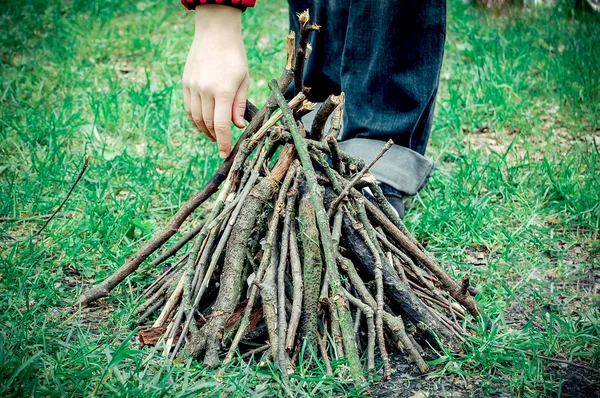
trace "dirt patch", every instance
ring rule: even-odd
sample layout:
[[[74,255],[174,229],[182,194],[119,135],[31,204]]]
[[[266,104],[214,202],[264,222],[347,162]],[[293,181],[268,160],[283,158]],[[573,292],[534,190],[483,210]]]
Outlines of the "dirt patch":
[[[463,378],[454,375],[450,375],[439,378],[430,378],[414,371],[414,366],[409,365],[404,357],[398,353],[394,353],[390,355],[390,363],[393,371],[391,380],[387,382],[380,382],[376,383],[372,386],[371,391],[373,397],[396,397],[415,398],[438,397],[453,398],[484,397],[480,379],[473,377],[467,377]]]
[[[560,365],[549,370],[550,376],[559,381],[559,391],[557,391],[557,395],[564,397],[588,397],[586,398],[600,397],[600,375],[589,370],[583,369],[565,364],[560,364]]]

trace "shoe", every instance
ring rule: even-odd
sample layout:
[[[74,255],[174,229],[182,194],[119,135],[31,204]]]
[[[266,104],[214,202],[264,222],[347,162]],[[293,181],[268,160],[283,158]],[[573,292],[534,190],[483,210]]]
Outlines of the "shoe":
[[[378,186],[379,185],[384,195],[393,209],[396,211],[399,218],[402,219],[404,218],[406,207],[404,202],[402,193],[389,185],[384,183],[378,182]]]

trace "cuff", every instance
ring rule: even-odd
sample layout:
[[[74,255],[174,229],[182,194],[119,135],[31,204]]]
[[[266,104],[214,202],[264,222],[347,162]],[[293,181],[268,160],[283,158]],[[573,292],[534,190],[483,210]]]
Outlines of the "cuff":
[[[404,194],[410,196],[414,195],[424,187],[432,174],[435,164],[433,161],[408,148],[397,145],[393,145],[383,156],[379,161],[374,164],[370,171],[373,176],[380,182],[385,183]],[[340,149],[353,156],[361,158],[367,163],[371,161],[381,150],[385,143],[383,141],[361,138],[355,138],[339,143]]]

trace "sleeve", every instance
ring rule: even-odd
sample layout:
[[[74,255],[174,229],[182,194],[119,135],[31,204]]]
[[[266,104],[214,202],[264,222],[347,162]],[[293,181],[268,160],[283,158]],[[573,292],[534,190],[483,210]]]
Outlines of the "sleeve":
[[[207,4],[221,4],[231,6],[244,10],[249,7],[254,7],[257,0],[181,0],[181,3],[189,10],[195,9],[196,5]]]

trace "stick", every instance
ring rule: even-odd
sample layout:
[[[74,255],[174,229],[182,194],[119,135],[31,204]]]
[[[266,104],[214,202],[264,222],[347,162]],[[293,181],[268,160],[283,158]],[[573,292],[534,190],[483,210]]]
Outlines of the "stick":
[[[331,126],[328,135],[332,136],[335,140],[341,132],[343,116],[345,104],[345,94],[342,92],[339,96],[340,102],[333,112],[331,119]]]
[[[133,256],[127,259],[126,263],[102,282],[89,288],[82,294],[77,303],[78,305],[85,306],[101,298],[105,297],[120,283],[132,273],[138,269],[139,265],[158,249],[177,232],[183,223],[202,203],[216,192],[223,181],[227,178],[241,146],[245,139],[255,134],[261,127],[268,111],[272,112],[272,108],[268,107],[269,102],[273,102],[274,97],[270,96],[267,104],[255,115],[234,147],[230,155],[221,165],[204,187],[189,199],[172,218],[168,224],[148,242]],[[282,80],[282,85],[277,88],[281,91],[285,91],[291,82],[291,78]]]
[[[294,78],[294,73],[293,68],[295,53],[295,32],[291,30],[286,39],[286,48],[287,52],[285,69],[279,79],[278,84],[282,93],[285,93]],[[265,106],[266,111],[264,115],[264,120],[268,119],[273,111],[277,108],[277,104],[273,96],[270,96]]]
[[[295,95],[304,91],[304,67],[307,57],[307,50],[309,35],[311,31],[318,31],[320,27],[315,24],[309,24],[310,17],[308,9],[298,15],[300,27],[298,46],[296,52],[294,67]]]
[[[275,125],[278,121],[282,119],[283,115],[280,110],[269,118],[258,131],[251,136],[248,144],[249,148],[254,148],[258,142],[264,138],[269,129]],[[305,101],[305,96],[303,93],[299,93],[289,102],[288,106],[292,109],[294,109],[301,105],[303,105]]]
[[[50,222],[59,212],[65,204],[70,197],[75,187],[79,182],[83,176],[88,166],[88,157],[86,156],[83,163],[82,167],[78,175],[75,180],[72,184],[67,194],[61,203],[55,211],[51,215],[33,237],[38,237]]]
[[[338,210],[334,218],[332,229],[332,239],[335,250],[337,253],[339,244],[341,233],[343,217],[343,211]],[[329,278],[329,274],[326,269],[323,279],[323,284],[321,289],[320,298],[327,298],[329,294],[328,295]]]
[[[348,292],[344,289],[342,290],[345,296],[351,303],[355,305],[360,312],[364,313],[367,321],[367,326],[368,330],[367,335],[368,339],[367,348],[367,369],[371,371],[374,367],[374,351],[376,335],[376,330],[377,328],[373,320],[373,310],[369,306],[353,296]],[[360,319],[360,313],[357,314],[357,319]],[[387,358],[387,352],[386,355]]]
[[[446,273],[428,253],[422,251],[403,233],[373,204],[366,200],[365,206],[368,211],[377,223],[378,223],[412,256],[433,273],[438,279],[445,290],[457,301],[467,309],[472,316],[477,317],[482,314],[481,309],[470,294],[461,294],[461,287],[451,276]]]
[[[167,226],[159,232],[134,255],[128,259],[122,266],[109,276],[102,282],[87,289],[80,297],[77,303],[78,305],[85,306],[101,298],[105,297],[119,284],[132,273],[136,271],[141,263],[159,248],[178,231],[180,227],[196,208],[202,204],[205,200],[213,195],[228,175],[240,145],[243,139],[239,139],[231,154],[221,165],[217,171],[205,186],[188,200],[172,218]],[[257,130],[260,125],[251,123],[242,136],[249,135],[252,133],[251,127],[254,126]]]
[[[279,340],[281,340],[278,331],[277,300],[277,283],[276,279],[278,258],[277,243],[273,242],[270,252],[264,252],[262,255],[270,257],[270,262],[263,280],[259,283],[262,306],[264,317],[271,346],[271,358],[279,364],[284,380],[287,378],[287,362],[286,353],[283,349],[281,357],[279,355]]]
[[[336,263],[332,239],[327,215],[325,211],[315,173],[306,144],[300,134],[292,113],[283,96],[278,90],[277,82],[273,80],[269,84],[278,104],[284,115],[285,121],[289,129],[304,170],[311,198],[315,208],[318,226],[321,237],[326,266],[329,271],[331,289],[335,303],[340,314],[340,324],[351,375],[357,385],[365,384],[364,378],[360,364],[356,343],[353,332],[352,320],[346,303],[341,293],[341,283]]]
[[[174,309],[177,303],[181,297],[183,292],[184,276],[182,276],[179,281],[174,291],[169,298],[159,316],[151,327],[155,328],[163,326],[172,310]]]
[[[348,194],[354,186],[369,170],[393,145],[393,141],[390,139],[384,146],[377,156],[366,166],[362,170],[356,174],[350,182],[346,186],[342,192],[333,202],[329,210],[328,216],[331,217],[334,213],[336,209],[339,204]]]
[[[553,362],[561,363],[576,367],[590,371],[596,373],[600,373],[600,369],[598,369],[585,365],[572,362],[564,359],[556,358],[540,355],[514,347],[509,346],[505,345],[491,344],[490,345],[496,348],[514,351],[529,356],[533,358],[537,357],[537,358]]]
[[[287,372],[287,354],[285,351],[287,334],[288,334],[285,305],[285,272],[289,254],[290,254],[290,240],[293,216],[298,188],[298,177],[300,168],[298,167],[295,172],[293,186],[287,191],[287,202],[285,210],[284,223],[282,234],[281,255],[279,264],[277,277],[278,309],[278,355],[282,372]],[[293,301],[296,302],[296,288],[294,284]]]
[[[369,220],[365,219],[364,206],[360,198],[355,198],[355,202],[359,210],[358,214],[360,222],[356,221],[347,209],[345,211],[353,226],[358,232],[369,249],[375,260],[376,301],[377,306],[375,310],[375,326],[379,351],[384,363],[383,372],[384,380],[389,380],[391,376],[391,370],[388,356],[385,344],[383,329],[383,275],[383,269],[381,257],[378,248],[371,238],[368,230]]]
[[[47,214],[42,214],[33,216],[18,218],[20,217],[0,217],[0,223],[5,222],[15,222],[38,221],[43,221],[48,219],[52,217],[55,218],[71,218],[77,213],[73,211],[68,211],[66,212],[59,212]]]
[[[257,270],[254,282],[250,287],[248,301],[243,315],[240,322],[240,326],[231,344],[228,352],[223,362],[226,363],[232,360],[236,350],[247,329],[251,312],[255,301],[258,295],[258,285],[262,280],[270,262],[270,256],[265,253],[270,253],[271,248],[277,232],[279,220],[279,212],[283,210],[280,206],[276,206],[273,212],[273,216],[268,227],[263,257]],[[285,162],[283,151],[278,162]],[[277,180],[278,176],[270,175]],[[273,84],[277,85],[277,81]],[[280,92],[276,92],[282,96]],[[289,168],[293,168],[290,164]],[[287,149],[284,146],[284,151]],[[292,158],[290,154],[289,159]]]
[[[408,337],[401,316],[394,316],[387,312],[383,312],[383,319],[387,328],[391,333],[398,348],[406,350],[410,359],[414,362],[423,374],[428,372],[429,368],[420,355],[418,350]],[[352,262],[339,254],[337,259],[352,285],[356,289],[363,302],[367,303],[374,311],[377,307],[377,303],[358,274]]]
[[[322,358],[326,368],[326,376],[331,376],[333,372],[332,369],[329,357],[326,346],[326,336],[327,336],[326,332],[322,335],[324,336],[319,336],[319,349],[321,353]]]
[[[294,288],[293,295],[292,310],[290,316],[289,324],[287,329],[286,348],[287,350],[291,350],[294,344],[301,313],[301,308],[303,300],[303,286],[301,262],[298,248],[295,222],[292,222],[290,228],[290,262],[292,274],[293,288]],[[302,175],[301,168],[298,168],[297,174],[295,182],[296,190],[298,185],[296,182]]]
[[[344,174],[342,159],[340,153],[341,152],[336,138],[332,135],[328,135],[325,140],[328,145],[330,150],[333,167],[340,175]]]
[[[143,324],[143,322],[159,308],[164,304],[165,304],[165,298],[160,298],[160,300],[158,301],[143,314],[140,317],[135,323],[135,326],[139,326]]]
[[[313,121],[308,138],[320,141],[322,140],[324,131],[325,125],[331,114],[341,102],[340,97],[334,95],[330,95],[323,103],[317,112]]]
[[[177,253],[182,247],[196,236],[201,231],[205,224],[206,223],[201,223],[195,227],[183,236],[183,237],[167,250],[154,260],[151,262],[149,267],[155,267],[159,265]]]
[[[361,323],[362,311],[359,309],[361,308],[357,308],[355,315],[354,322],[354,332],[357,337],[357,341],[359,336],[358,335],[360,328]]]
[[[257,354],[263,353],[263,352],[268,350],[270,348],[270,344],[268,343],[263,346],[259,347],[258,347],[247,352],[242,355],[242,359],[246,360],[247,359]]]
[[[197,307],[208,286],[208,284],[219,259],[220,254],[224,247],[243,206],[245,197],[248,196],[258,176],[258,170],[262,162],[259,160],[248,182],[240,195],[240,200],[236,206],[228,223],[226,229],[222,234],[216,250],[214,251],[219,253],[211,257],[211,262],[204,276],[199,290],[195,295],[193,303],[191,307],[192,310]],[[174,359],[183,343],[193,317],[190,312],[190,316],[187,318],[181,335],[175,346],[173,353],[171,354],[171,358]],[[260,157],[264,156],[264,151],[261,151]]]

